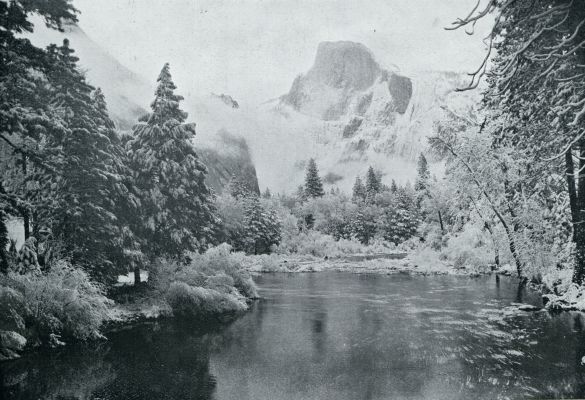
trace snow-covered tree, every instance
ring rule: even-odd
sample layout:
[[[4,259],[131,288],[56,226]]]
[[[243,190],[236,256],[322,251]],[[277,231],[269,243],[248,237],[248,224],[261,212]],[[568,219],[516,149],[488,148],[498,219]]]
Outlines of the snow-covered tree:
[[[364,201],[366,197],[366,188],[362,182],[361,178],[357,175],[352,190],[352,200],[355,202]]]
[[[526,169],[522,173],[524,180],[516,185],[506,184],[505,197],[508,205],[525,196],[528,189],[545,186],[548,179],[564,175],[566,183],[564,191],[571,217],[575,250],[574,282],[580,284],[585,278],[585,206],[585,161],[585,144],[583,132],[585,121],[585,93],[583,89],[583,77],[585,73],[585,28],[585,2],[581,0],[520,0],[491,0],[474,8],[472,12],[454,23],[453,29],[474,26],[479,19],[491,14],[495,23],[487,39],[488,51],[484,60],[473,75],[469,87],[476,88],[483,76],[487,76],[488,87],[485,98],[485,108],[492,114],[483,125],[491,135],[494,149],[507,148],[514,150],[513,158],[526,160]],[[511,218],[518,222],[517,210],[513,207],[508,210]],[[561,198],[556,193],[548,191],[548,200]],[[533,182],[526,185],[526,178]],[[506,163],[505,168],[514,163]]]
[[[377,230],[377,225],[379,218],[380,211],[378,207],[371,205],[366,205],[364,204],[357,207],[350,222],[350,229],[352,236],[362,243],[366,245],[375,237]]]
[[[423,153],[421,153],[417,161],[417,175],[414,187],[415,191],[420,192],[424,192],[428,190],[428,188],[430,177],[430,173],[427,160]]]
[[[87,83],[84,75],[77,66],[77,60],[66,39],[62,46],[49,45],[48,54],[52,66],[47,76],[54,94],[51,102],[59,111],[63,129],[52,133],[48,141],[53,146],[61,149],[63,155],[55,188],[54,206],[41,208],[35,214],[37,224],[52,226],[54,235],[62,240],[75,262],[92,267],[96,273],[113,275],[109,270],[114,263],[120,263],[122,255],[121,230],[118,209],[120,202],[126,201],[128,192],[123,175],[128,173],[122,159],[123,149],[112,122],[108,115],[104,97],[100,90],[96,90]]]
[[[325,194],[322,183],[315,160],[312,157],[308,162],[306,173],[304,191],[305,196],[309,198],[321,197]]]
[[[392,193],[396,193],[398,189],[398,187],[395,180],[393,179],[392,178],[391,187],[390,185],[390,190]]]
[[[377,222],[378,229],[385,240],[398,244],[415,236],[420,220],[418,209],[415,203],[416,196],[413,190],[406,186],[398,189],[393,200],[393,206],[384,208],[383,215]]]
[[[22,37],[22,33],[33,31],[33,25],[29,18],[31,14],[37,14],[44,18],[47,26],[59,30],[63,21],[76,21],[76,11],[68,0],[55,0],[49,5],[46,1],[33,0],[29,1],[0,2],[0,57],[2,68],[0,68],[0,145],[3,188],[0,194],[0,207],[9,215],[21,217],[24,223],[25,237],[29,237],[32,230],[33,212],[52,196],[46,191],[54,182],[56,164],[59,160],[58,149],[51,149],[46,145],[47,131],[57,131],[62,125],[51,103],[52,93],[48,84],[46,74],[51,65],[51,59],[47,57],[46,51],[33,45],[28,39]]]
[[[226,190],[234,197],[238,199],[247,197],[255,194],[253,189],[249,185],[243,178],[239,176],[233,175],[227,185]]]
[[[365,183],[366,198],[373,202],[373,198],[381,191],[381,181],[380,179],[374,170],[372,166],[370,166],[366,174],[366,185]]]
[[[272,245],[276,245],[280,242],[281,234],[281,229],[279,220],[275,212],[266,208],[257,196],[249,196],[245,201],[244,205],[245,211],[245,216],[244,220],[245,224],[245,239],[247,253],[258,254],[269,253]]]
[[[152,111],[145,122],[138,123],[134,129],[134,139],[128,142],[127,149],[141,203],[141,223],[137,230],[146,241],[148,253],[152,256],[166,256],[178,258],[186,251],[197,251],[205,249],[214,240],[215,230],[218,223],[212,200],[212,195],[205,183],[206,168],[199,160],[192,143],[195,136],[194,124],[185,123],[187,115],[179,106],[182,97],[174,93],[176,87],[172,80],[168,62],[160,73],[154,100],[151,105]]]

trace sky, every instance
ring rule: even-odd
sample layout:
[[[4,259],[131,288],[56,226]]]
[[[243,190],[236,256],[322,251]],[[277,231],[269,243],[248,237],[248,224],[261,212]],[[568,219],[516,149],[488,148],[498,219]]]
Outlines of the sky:
[[[258,104],[287,92],[295,76],[308,70],[313,62],[318,44],[323,41],[349,40],[364,43],[383,66],[394,66],[407,75],[417,71],[436,70],[470,71],[479,65],[485,49],[480,36],[488,27],[488,21],[480,26],[476,35],[470,36],[461,31],[446,31],[442,29],[474,7],[475,0],[166,0],[73,0],[74,5],[80,10],[79,25],[99,45],[123,64],[153,84],[164,62],[170,62],[176,85],[189,92],[230,94],[237,100]]]

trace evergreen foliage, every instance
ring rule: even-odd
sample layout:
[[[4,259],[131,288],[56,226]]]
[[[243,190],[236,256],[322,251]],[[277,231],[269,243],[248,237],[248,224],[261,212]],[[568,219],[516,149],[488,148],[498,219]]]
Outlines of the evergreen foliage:
[[[385,208],[381,219],[378,226],[384,239],[393,243],[398,244],[415,236],[420,220],[418,209],[415,202],[415,195],[408,187],[398,189],[394,201],[394,206]]]
[[[357,175],[352,190],[352,200],[355,202],[364,201],[366,197],[366,188],[362,182],[361,178]]]
[[[141,204],[140,223],[135,229],[148,245],[146,250],[151,257],[166,256],[179,259],[186,251],[203,251],[213,242],[216,233],[215,228],[218,222],[213,204],[213,196],[205,184],[206,168],[199,160],[192,143],[195,136],[194,124],[185,124],[187,114],[178,107],[182,97],[174,93],[175,87],[167,62],[160,73],[154,100],[151,105],[152,111],[146,122],[138,123],[134,129],[134,138],[127,143],[128,154]]]
[[[416,202],[418,207],[420,207],[424,199],[432,195],[429,188],[430,182],[430,173],[427,161],[424,154],[420,153],[417,163],[417,176],[415,182],[414,189],[416,193],[417,198]]]
[[[366,190],[366,198],[371,201],[376,195],[376,194],[380,193],[382,185],[380,179],[377,175],[372,166],[370,166],[367,172],[366,177],[365,192]]]
[[[397,185],[394,179],[392,179],[391,186],[390,185],[390,190],[392,193],[396,193],[398,189]]]
[[[121,204],[130,200],[124,177],[128,172],[123,162],[123,148],[107,112],[105,99],[100,89],[94,91],[77,67],[77,58],[65,39],[63,46],[49,46],[48,51],[52,67],[48,75],[55,94],[52,103],[61,110],[64,129],[52,135],[49,141],[53,146],[62,150],[64,156],[60,166],[52,207],[40,207],[37,218],[52,226],[54,234],[63,241],[67,252],[72,255],[72,260],[78,264],[97,267],[112,266],[115,262],[119,264],[122,259],[122,245],[120,241],[122,225],[118,217]],[[106,271],[93,271],[102,274]]]
[[[261,204],[260,199],[256,196],[249,196],[245,201],[244,210],[245,208],[245,216],[244,220],[246,228],[246,232],[244,241],[246,245],[247,252],[251,254],[258,254],[269,253],[272,245],[277,245],[280,241],[281,234],[280,231],[280,223],[274,211],[268,210]]]
[[[417,176],[415,182],[414,188],[416,191],[423,192],[429,189],[428,188],[430,177],[430,173],[427,160],[423,153],[421,153],[417,161]]]
[[[231,195],[237,199],[248,197],[254,195],[255,193],[253,189],[249,187],[248,183],[241,177],[233,175],[232,177],[227,185],[227,190]]]
[[[304,191],[304,195],[309,198],[321,197],[325,194],[322,183],[315,160],[312,157],[308,162],[306,173]]]
[[[272,199],[261,199],[254,193],[250,193],[246,196],[236,197],[228,193],[224,193],[216,199],[217,209],[222,222],[220,230],[221,234],[220,239],[229,244],[236,250],[254,254],[270,253],[272,245],[276,245],[280,242],[281,234],[281,224],[275,210],[271,207]]]

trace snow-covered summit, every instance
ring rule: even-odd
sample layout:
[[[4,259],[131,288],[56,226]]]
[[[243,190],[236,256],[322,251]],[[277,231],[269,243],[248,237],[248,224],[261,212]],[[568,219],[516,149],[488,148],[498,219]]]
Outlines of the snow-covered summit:
[[[297,111],[326,120],[338,120],[349,113],[364,114],[369,107],[372,99],[370,90],[378,83],[382,83],[386,88],[387,110],[403,113],[408,105],[412,91],[412,84],[409,78],[403,77],[392,71],[381,68],[371,51],[364,44],[345,41],[337,42],[323,42],[319,44],[314,64],[306,74],[300,75],[295,79],[289,92],[280,98],[281,102],[291,106]]]
[[[477,92],[457,92],[456,89],[465,86],[465,75],[456,72],[427,71],[405,76],[399,73],[396,67],[386,68],[378,63],[372,52],[362,44],[344,41],[320,43],[314,63],[310,70],[295,79],[288,93],[264,105],[267,116],[260,118],[266,121],[271,119],[272,129],[277,131],[282,145],[293,149],[302,148],[304,152],[297,153],[294,162],[288,154],[290,168],[288,182],[300,183],[303,172],[295,167],[312,157],[316,159],[323,173],[334,173],[344,178],[338,185],[349,189],[356,175],[365,173],[370,164],[383,172],[385,182],[395,179],[400,182],[414,179],[416,157],[428,148],[428,137],[434,135],[440,126],[459,120],[465,124],[473,124],[476,117]]]

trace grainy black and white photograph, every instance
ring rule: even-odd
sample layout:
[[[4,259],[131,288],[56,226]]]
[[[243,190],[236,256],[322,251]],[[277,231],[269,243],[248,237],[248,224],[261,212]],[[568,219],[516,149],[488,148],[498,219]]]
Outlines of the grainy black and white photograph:
[[[501,400],[585,398],[585,0],[0,0],[0,398],[14,400]]]

